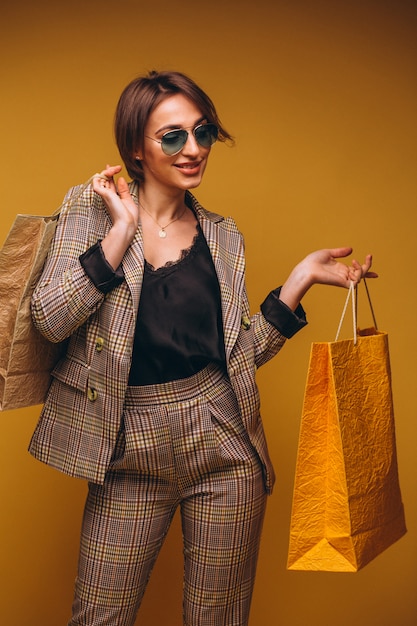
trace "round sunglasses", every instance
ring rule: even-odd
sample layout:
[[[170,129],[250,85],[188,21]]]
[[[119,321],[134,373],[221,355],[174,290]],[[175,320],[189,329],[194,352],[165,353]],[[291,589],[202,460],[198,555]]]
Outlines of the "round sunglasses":
[[[187,142],[189,132],[184,129],[175,129],[162,134],[161,141],[149,136],[146,137],[160,144],[163,151],[167,156],[173,156],[179,153]],[[208,148],[214,144],[218,137],[218,129],[216,125],[212,123],[205,124],[200,124],[195,127],[192,132],[197,142],[201,147]]]

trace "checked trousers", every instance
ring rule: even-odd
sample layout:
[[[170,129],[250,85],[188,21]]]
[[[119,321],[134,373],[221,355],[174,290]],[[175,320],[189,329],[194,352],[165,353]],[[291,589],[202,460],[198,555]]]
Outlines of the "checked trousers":
[[[192,377],[171,383],[128,388],[121,430],[111,465],[103,485],[90,484],[83,521],[78,574],[76,582],[72,619],[67,626],[133,626],[151,572],[177,507],[181,512],[184,560],[183,626],[247,626],[266,500],[261,465],[243,426],[235,397],[228,378],[213,364]]]

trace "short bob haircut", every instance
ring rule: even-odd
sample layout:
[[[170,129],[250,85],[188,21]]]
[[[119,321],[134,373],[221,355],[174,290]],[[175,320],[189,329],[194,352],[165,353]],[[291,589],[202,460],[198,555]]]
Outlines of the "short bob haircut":
[[[190,99],[201,111],[208,123],[214,123],[219,129],[218,140],[224,142],[228,140],[233,141],[232,137],[221,124],[214,105],[208,95],[189,77],[179,72],[161,71],[163,72],[151,71],[148,75],[136,78],[126,86],[121,95],[116,109],[114,127],[115,137],[120,154],[130,177],[140,183],[144,181],[144,172],[140,161],[135,156],[143,150],[145,128],[150,115],[160,102],[169,97],[176,94],[181,94]]]

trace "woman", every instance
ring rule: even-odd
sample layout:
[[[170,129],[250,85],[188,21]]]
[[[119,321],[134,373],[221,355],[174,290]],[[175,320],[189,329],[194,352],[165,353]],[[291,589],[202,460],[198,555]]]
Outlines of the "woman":
[[[266,498],[275,481],[261,422],[255,370],[278,352],[286,340],[307,323],[299,300],[315,282],[346,287],[370,274],[371,258],[348,266],[336,260],[352,253],[350,248],[322,250],[309,255],[294,268],[284,285],[268,294],[259,313],[251,317],[245,288],[243,240],[232,219],[205,211],[190,192],[201,183],[213,142],[230,140],[209,97],[189,78],[177,72],[152,72],[126,86],[116,110],[115,129],[119,151],[133,183],[114,179],[122,167],[107,166],[75,204],[61,213],[51,252],[33,297],[33,318],[38,329],[54,343],[69,338],[67,353],[53,372],[53,381],[29,450],[39,459],[67,473],[89,481],[71,626],[133,625],[151,571],[177,506],[181,509],[184,544],[184,624],[188,626],[242,626],[247,625]]]

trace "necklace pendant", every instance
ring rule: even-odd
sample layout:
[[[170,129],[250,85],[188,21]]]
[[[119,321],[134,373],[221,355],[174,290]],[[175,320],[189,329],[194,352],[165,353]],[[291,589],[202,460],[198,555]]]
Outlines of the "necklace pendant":
[[[159,237],[162,238],[166,238],[167,234],[165,230],[162,227],[159,231]]]

